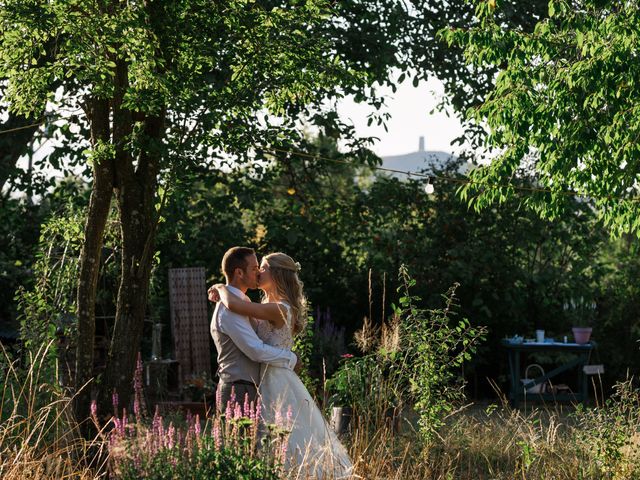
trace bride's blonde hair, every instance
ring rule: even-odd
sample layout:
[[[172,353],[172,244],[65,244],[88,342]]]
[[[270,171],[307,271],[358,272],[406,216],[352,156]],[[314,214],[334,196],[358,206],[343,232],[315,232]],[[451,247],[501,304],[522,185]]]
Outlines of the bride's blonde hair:
[[[268,254],[263,259],[269,267],[271,275],[277,294],[291,306],[292,310],[292,317],[294,321],[293,330],[294,335],[299,333],[304,330],[307,320],[307,301],[303,292],[303,282],[299,279],[300,264],[296,262],[289,256],[280,252]]]

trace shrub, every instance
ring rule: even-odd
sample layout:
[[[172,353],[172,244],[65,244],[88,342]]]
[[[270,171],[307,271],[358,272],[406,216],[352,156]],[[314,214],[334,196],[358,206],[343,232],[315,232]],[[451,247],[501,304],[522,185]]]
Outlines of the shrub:
[[[487,331],[484,327],[472,327],[468,320],[453,321],[456,305],[455,294],[456,284],[444,296],[445,308],[426,310],[415,306],[421,299],[411,294],[411,289],[416,283],[409,275],[405,266],[400,269],[401,286],[397,289],[401,295],[398,306],[394,305],[392,318],[379,328],[374,327],[366,318],[363,329],[356,334],[356,341],[365,356],[359,357],[344,356],[344,361],[326,385],[331,394],[331,403],[352,406],[360,416],[367,418],[375,426],[404,405],[410,405],[419,415],[419,427],[423,438],[428,439],[443,425],[444,418],[464,399],[462,366],[465,361],[469,360]]]

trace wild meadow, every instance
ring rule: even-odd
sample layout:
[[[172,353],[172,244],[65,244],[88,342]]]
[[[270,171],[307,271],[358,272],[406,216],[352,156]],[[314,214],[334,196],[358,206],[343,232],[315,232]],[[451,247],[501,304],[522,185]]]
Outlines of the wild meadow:
[[[605,400],[597,396],[595,406],[527,405],[513,410],[498,390],[499,403],[472,404],[466,400],[456,369],[471,357],[485,334],[463,320],[452,322],[455,311],[455,289],[449,291],[444,309],[426,311],[414,305],[420,299],[410,294],[415,283],[404,273],[405,293],[389,322],[378,328],[367,322],[355,335],[362,355],[344,355],[335,374],[323,382],[328,417],[331,405],[349,406],[348,422],[341,435],[355,464],[354,478],[387,479],[631,479],[640,476],[640,397],[631,379],[617,384],[613,395]],[[113,394],[110,411],[101,412],[94,401],[89,408],[90,417],[79,423],[73,413],[73,397],[52,385],[46,373],[50,345],[41,347],[23,369],[3,351],[2,420],[0,430],[0,474],[3,479],[140,479],[212,478],[227,479],[309,479],[302,465],[285,469],[283,461],[291,418],[277,418],[273,426],[259,422],[261,405],[235,400],[218,414],[210,407],[207,417],[180,413],[163,413],[147,404],[142,383],[142,363],[139,357],[134,380],[134,395],[130,409],[120,404],[117,393]]]
[[[451,413],[430,439],[425,440],[418,430],[415,413],[403,414],[398,425],[388,419],[370,418],[368,412],[359,412],[351,419],[349,432],[343,437],[356,464],[357,478],[410,480],[435,479],[634,479],[640,474],[640,400],[628,382],[619,385],[615,396],[599,408],[578,408],[530,407],[525,410],[513,410],[507,405],[471,406]],[[3,390],[3,405],[13,404],[13,409],[4,409],[0,431],[0,474],[3,479],[89,479],[108,478],[131,479],[143,478],[158,479],[184,478],[257,479],[306,478],[284,474],[278,463],[278,442],[286,441],[286,418],[278,431],[275,427],[271,451],[255,449],[255,412],[238,405],[237,411],[204,419],[182,415],[163,417],[156,413],[139,418],[123,411],[102,424],[96,417],[100,430],[91,441],[83,437],[71,411],[72,398],[53,393],[49,403],[38,404],[32,400],[46,386],[38,376],[38,357],[33,368],[25,372],[26,377],[10,378]]]

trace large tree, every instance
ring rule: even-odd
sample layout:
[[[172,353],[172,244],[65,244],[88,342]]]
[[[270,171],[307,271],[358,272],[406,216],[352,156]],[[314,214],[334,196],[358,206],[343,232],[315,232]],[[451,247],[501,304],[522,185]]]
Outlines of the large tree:
[[[476,122],[485,123],[490,131],[489,144],[497,153],[489,165],[474,171],[473,181],[464,191],[478,207],[505,200],[517,191],[518,169],[524,166],[536,173],[541,191],[528,193],[524,201],[545,216],[554,217],[560,213],[570,197],[579,196],[593,202],[601,218],[614,234],[633,233],[640,235],[640,208],[638,183],[640,172],[640,66],[637,61],[640,44],[640,6],[637,1],[604,1],[600,0],[554,1],[549,2],[549,18],[539,22],[531,33],[505,27],[496,19],[495,12],[500,10],[500,3],[486,2],[478,4],[479,24],[472,29],[452,29],[443,33],[452,44],[465,47],[467,61],[473,65],[500,69],[494,89],[481,105],[468,113]]]

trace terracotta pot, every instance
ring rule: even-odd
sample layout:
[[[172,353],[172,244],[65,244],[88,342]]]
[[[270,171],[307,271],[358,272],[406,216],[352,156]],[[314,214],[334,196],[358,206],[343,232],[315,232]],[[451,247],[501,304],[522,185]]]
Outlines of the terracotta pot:
[[[578,344],[585,344],[589,342],[592,331],[592,327],[573,327],[572,329],[575,341]]]

